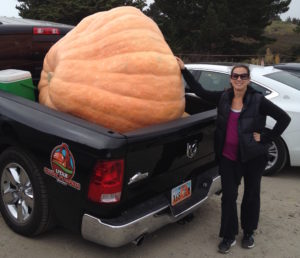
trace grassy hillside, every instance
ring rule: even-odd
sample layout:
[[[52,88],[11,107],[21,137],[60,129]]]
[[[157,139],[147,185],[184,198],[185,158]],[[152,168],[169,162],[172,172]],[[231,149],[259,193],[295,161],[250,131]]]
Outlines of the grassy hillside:
[[[264,47],[264,49],[260,50],[265,52],[265,49],[269,47],[271,50],[273,54],[275,54],[279,53],[280,57],[281,57],[281,61],[285,61],[284,60],[288,61],[292,60],[296,58],[299,63],[300,61],[300,56],[297,56],[293,55],[292,48],[298,46],[299,49],[300,47],[300,33],[293,32],[297,25],[295,25],[290,23],[279,21],[275,21],[265,29],[265,36],[269,37],[277,40],[273,43],[271,43]]]

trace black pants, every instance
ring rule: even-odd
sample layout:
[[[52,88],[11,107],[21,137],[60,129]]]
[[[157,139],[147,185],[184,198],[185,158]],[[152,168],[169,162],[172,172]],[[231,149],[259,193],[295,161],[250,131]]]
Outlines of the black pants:
[[[220,170],[222,189],[222,203],[221,226],[219,236],[225,238],[234,239],[238,232],[239,225],[238,223],[237,206],[236,202],[238,194],[238,187],[243,176],[244,180],[244,193],[241,208],[241,226],[245,233],[252,234],[257,227],[259,218],[260,208],[260,190],[261,178],[268,159],[264,156],[260,156],[248,162],[242,163],[230,160],[224,157],[222,157],[220,164]]]

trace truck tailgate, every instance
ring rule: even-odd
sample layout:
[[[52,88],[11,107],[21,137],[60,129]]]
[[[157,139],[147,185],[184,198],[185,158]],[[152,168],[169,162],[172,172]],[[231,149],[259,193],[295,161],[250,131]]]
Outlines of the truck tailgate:
[[[204,173],[211,168],[215,166],[213,147],[213,138],[215,126],[216,110],[212,110],[167,123],[154,126],[130,133],[124,134],[128,139],[128,148],[126,158],[124,184],[122,199],[129,204],[130,202],[137,203],[155,195],[166,192],[170,193],[171,189],[191,179],[200,173]]]

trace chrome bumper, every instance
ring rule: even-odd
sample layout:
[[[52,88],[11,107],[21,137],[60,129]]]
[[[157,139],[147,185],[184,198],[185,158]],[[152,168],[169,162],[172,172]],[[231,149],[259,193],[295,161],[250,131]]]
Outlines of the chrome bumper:
[[[82,221],[81,232],[84,239],[109,247],[119,247],[129,243],[141,236],[152,232],[170,223],[176,222],[196,209],[211,195],[221,190],[221,183],[220,176],[216,176],[212,181],[206,196],[193,205],[189,207],[179,214],[175,216],[171,213],[169,204],[163,203],[160,207],[137,218],[132,220],[128,219],[123,220],[123,222],[116,222],[116,220],[103,220],[92,216],[88,214],[84,214]]]

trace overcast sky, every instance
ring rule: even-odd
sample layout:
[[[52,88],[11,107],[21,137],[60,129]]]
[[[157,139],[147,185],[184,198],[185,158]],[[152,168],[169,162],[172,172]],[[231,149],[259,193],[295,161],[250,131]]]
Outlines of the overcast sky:
[[[0,0],[0,16],[14,17],[18,17],[18,12],[16,8],[15,10],[15,7],[18,2],[17,0]],[[292,18],[296,18],[300,19],[300,1],[298,0],[292,0],[290,6],[290,8],[288,12],[281,15],[281,17],[284,21],[289,15]],[[147,0],[148,2],[152,2],[152,0]]]

